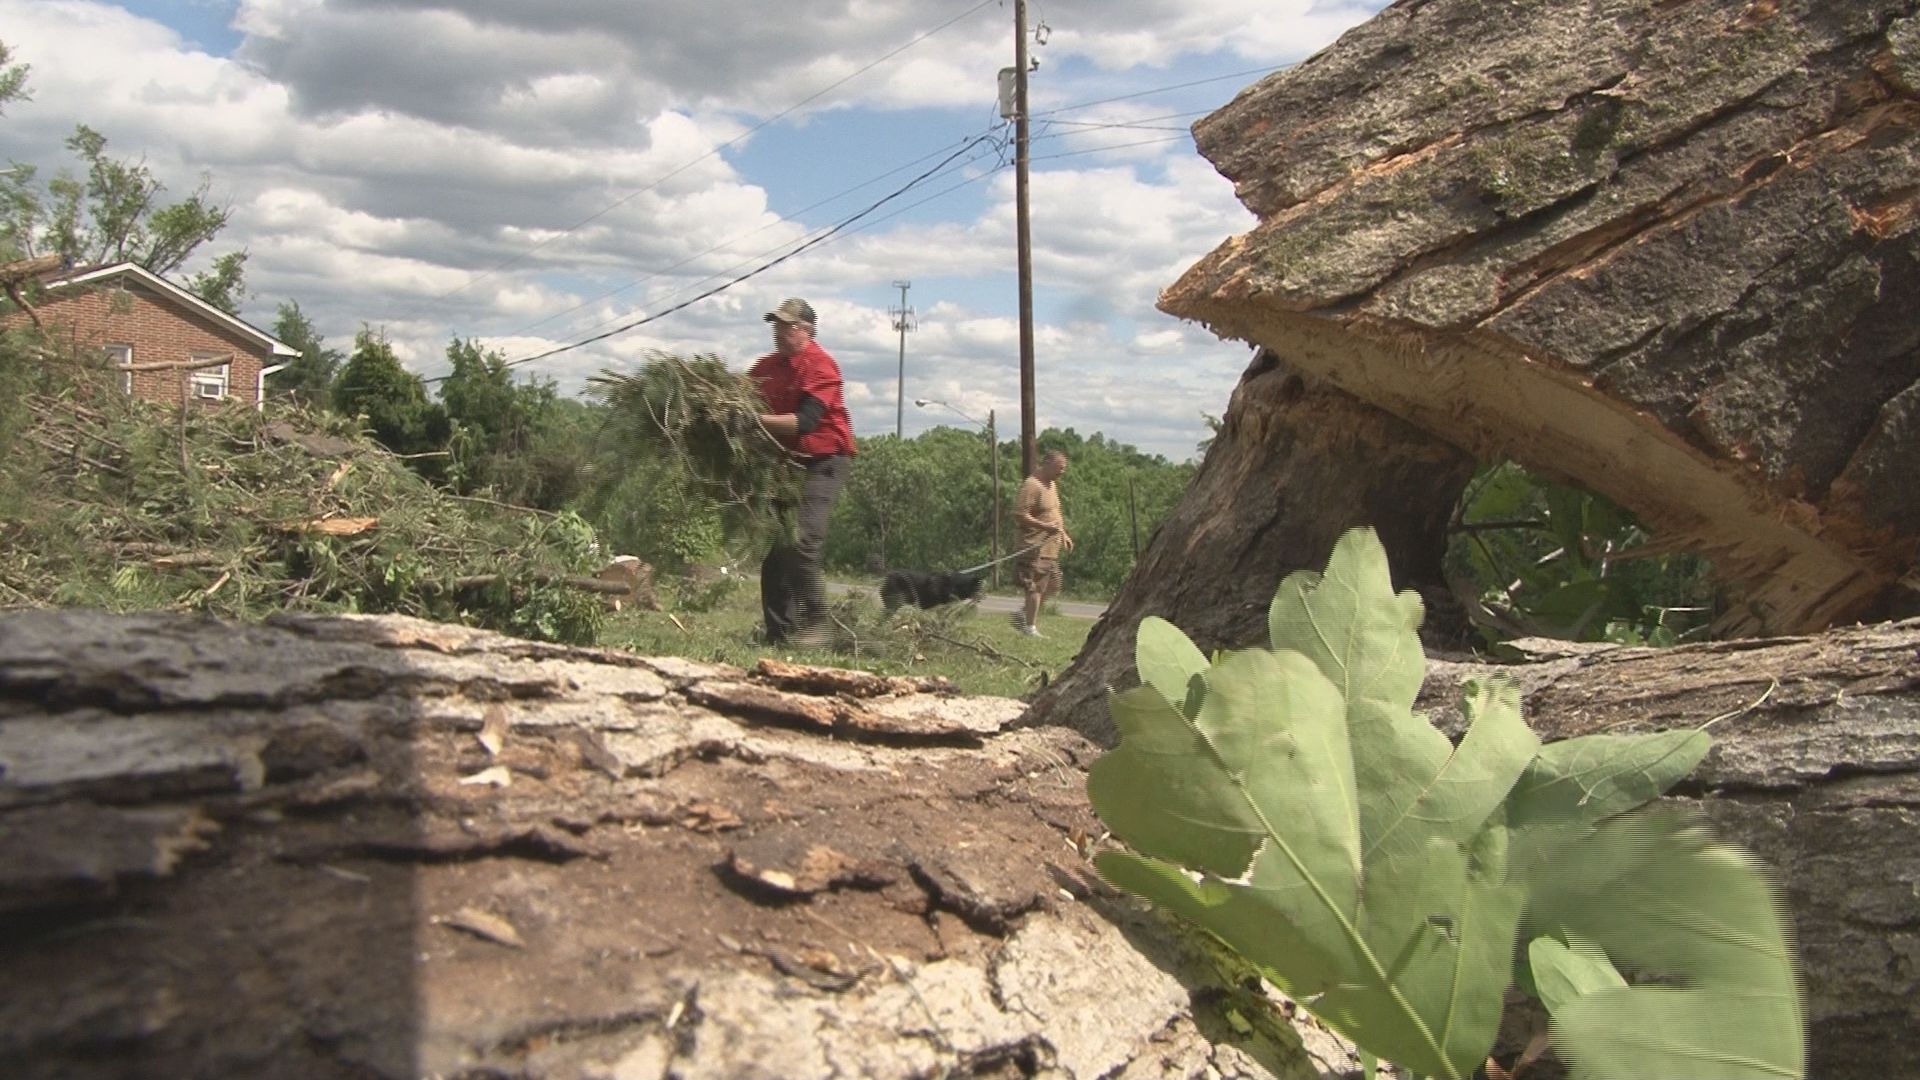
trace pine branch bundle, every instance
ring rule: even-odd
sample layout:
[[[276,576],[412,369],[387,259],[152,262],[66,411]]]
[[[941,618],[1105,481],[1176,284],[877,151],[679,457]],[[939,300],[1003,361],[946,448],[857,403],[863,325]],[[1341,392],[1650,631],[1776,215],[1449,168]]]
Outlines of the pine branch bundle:
[[[723,360],[707,354],[686,358],[660,353],[632,373],[606,371],[590,380],[589,392],[608,407],[609,415],[602,436],[615,457],[636,466],[678,472],[686,487],[714,506],[724,520],[729,540],[751,542],[792,534],[792,512],[797,507],[805,472],[782,445],[758,422],[767,407],[751,377],[728,370]]]

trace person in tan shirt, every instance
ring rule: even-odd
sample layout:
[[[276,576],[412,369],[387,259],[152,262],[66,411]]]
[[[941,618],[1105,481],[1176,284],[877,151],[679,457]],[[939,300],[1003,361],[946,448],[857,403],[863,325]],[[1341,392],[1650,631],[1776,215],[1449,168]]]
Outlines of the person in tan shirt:
[[[1024,481],[1015,497],[1014,514],[1021,546],[1026,549],[1016,563],[1016,577],[1023,589],[1025,600],[1024,612],[1014,612],[1010,618],[1015,627],[1030,636],[1042,636],[1037,629],[1037,617],[1046,598],[1060,590],[1062,579],[1058,561],[1060,552],[1073,550],[1073,540],[1065,529],[1056,482],[1067,469],[1067,454],[1053,449],[1042,456],[1033,474]]]

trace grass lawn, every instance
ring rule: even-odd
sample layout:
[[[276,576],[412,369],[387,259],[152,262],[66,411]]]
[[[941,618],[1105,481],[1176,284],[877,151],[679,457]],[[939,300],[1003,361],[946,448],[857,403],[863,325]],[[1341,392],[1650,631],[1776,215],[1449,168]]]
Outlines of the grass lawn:
[[[650,655],[669,655],[750,667],[764,656],[814,665],[854,668],[889,675],[946,676],[968,694],[1020,697],[1039,687],[1042,676],[1056,678],[1079,652],[1093,624],[1093,620],[1042,613],[1039,639],[1016,633],[1005,614],[981,610],[969,603],[931,612],[903,608],[888,619],[881,614],[875,590],[864,588],[835,599],[836,641],[833,648],[808,650],[768,646],[759,640],[759,591],[753,580],[737,580],[728,587],[715,590],[701,602],[676,601],[667,588],[661,591],[665,611],[626,611],[609,615],[600,639],[603,645]]]

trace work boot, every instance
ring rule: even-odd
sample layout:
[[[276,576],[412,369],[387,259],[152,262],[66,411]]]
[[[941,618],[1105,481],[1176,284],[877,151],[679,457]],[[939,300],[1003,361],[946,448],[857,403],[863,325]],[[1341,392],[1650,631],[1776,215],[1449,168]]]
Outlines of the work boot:
[[[829,647],[833,640],[830,626],[825,623],[817,623],[813,625],[795,632],[789,636],[788,641],[794,648],[809,649],[823,649]]]

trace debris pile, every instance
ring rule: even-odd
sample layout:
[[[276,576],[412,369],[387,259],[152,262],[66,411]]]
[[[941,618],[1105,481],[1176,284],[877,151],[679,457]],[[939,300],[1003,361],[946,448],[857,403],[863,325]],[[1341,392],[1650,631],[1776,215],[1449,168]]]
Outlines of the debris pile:
[[[71,360],[38,368],[28,387],[1,387],[28,407],[0,456],[0,489],[14,494],[0,505],[0,607],[88,606],[110,610],[194,610],[247,619],[281,611],[396,613],[497,629],[533,639],[587,643],[597,634],[604,605],[597,594],[615,587],[590,577],[602,563],[591,527],[573,513],[554,514],[441,492],[339,417],[304,411],[158,407],[117,393],[105,371]]]

